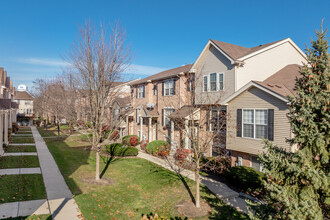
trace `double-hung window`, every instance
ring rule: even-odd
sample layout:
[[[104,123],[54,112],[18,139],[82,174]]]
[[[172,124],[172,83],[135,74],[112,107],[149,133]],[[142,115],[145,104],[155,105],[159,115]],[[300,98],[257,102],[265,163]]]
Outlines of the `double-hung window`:
[[[253,138],[257,139],[266,138],[268,137],[267,131],[268,121],[268,110],[260,109],[243,109],[243,137]]]
[[[154,84],[153,93],[156,97],[158,93],[158,89],[157,84],[158,83]]]
[[[144,85],[139,87],[138,86],[138,91],[137,98],[144,98],[144,87],[145,89]]]
[[[206,92],[210,91],[212,92],[216,91],[220,91],[224,89],[224,74],[222,73],[210,73],[210,74],[203,76],[203,91]]]
[[[174,95],[174,80],[167,80],[169,81],[165,81],[164,87],[165,86],[164,90],[164,94],[165,96],[169,96]]]
[[[208,90],[208,76],[204,76],[203,79],[204,90],[202,91],[207,92]]]
[[[210,76],[210,91],[217,91],[217,76],[216,78],[217,74],[215,73],[211,73]]]
[[[166,127],[170,127],[171,120],[170,120],[169,116],[173,111],[174,113],[174,109],[168,108],[169,109],[164,109],[164,124]]]

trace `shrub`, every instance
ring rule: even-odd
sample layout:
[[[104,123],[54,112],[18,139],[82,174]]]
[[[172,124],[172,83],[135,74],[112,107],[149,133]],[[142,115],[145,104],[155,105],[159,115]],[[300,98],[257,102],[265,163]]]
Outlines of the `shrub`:
[[[119,131],[115,130],[117,131],[111,130],[109,130],[105,132],[103,136],[103,139],[105,139],[109,138],[110,133],[111,135],[110,140],[117,140],[119,137]]]
[[[191,152],[192,151],[188,149],[178,148],[176,151],[175,157],[180,161],[182,161],[186,159]]]
[[[122,142],[124,145],[131,146],[130,139],[131,136],[135,136],[137,138],[137,142],[140,142],[140,140],[138,136],[136,135],[129,135],[122,137]]]
[[[146,151],[147,144],[150,142],[147,140],[145,141],[141,141],[140,146],[141,150]]]
[[[147,144],[146,151],[147,153],[152,154],[156,156],[166,156],[169,152],[169,145],[166,141],[160,140],[156,140]]]
[[[202,157],[200,163],[200,167],[202,167],[202,170],[205,171],[209,171],[213,172],[217,174],[221,174],[225,172],[226,170],[230,168],[231,164],[231,161],[229,157],[225,155],[221,156],[211,157]]]
[[[118,156],[122,157],[129,156],[134,156],[138,155],[138,149],[133,147],[125,147],[123,144],[119,143],[115,143],[106,146],[106,150],[110,156]]]
[[[130,145],[133,146],[137,146],[138,142],[138,138],[135,136],[131,136],[130,139]]]
[[[225,177],[228,182],[232,185],[245,191],[249,190],[250,191],[258,190],[263,189],[263,181],[266,177],[266,176],[263,172],[258,171],[251,167],[240,166],[236,166],[229,169],[225,172]]]
[[[93,122],[87,121],[85,125],[87,128],[92,128],[93,124],[91,123]]]
[[[13,122],[12,125],[13,133],[15,133],[19,130],[18,123],[17,122]]]

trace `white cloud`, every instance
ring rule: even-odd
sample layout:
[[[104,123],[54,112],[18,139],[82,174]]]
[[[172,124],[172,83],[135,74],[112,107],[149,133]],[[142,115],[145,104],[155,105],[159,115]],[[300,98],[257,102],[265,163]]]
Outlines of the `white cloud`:
[[[66,62],[58,59],[40,58],[30,57],[32,58],[18,58],[18,62],[31,65],[42,66],[60,67],[64,67],[70,65]],[[130,66],[125,72],[130,74],[147,75],[152,75],[163,71],[167,69],[151,66],[145,65],[131,64]],[[36,72],[42,71],[41,68],[40,70],[36,70]]]
[[[22,63],[33,65],[48,66],[58,66],[56,67],[64,66],[68,65],[68,63],[64,61],[56,59],[38,58],[19,58],[18,61]]]

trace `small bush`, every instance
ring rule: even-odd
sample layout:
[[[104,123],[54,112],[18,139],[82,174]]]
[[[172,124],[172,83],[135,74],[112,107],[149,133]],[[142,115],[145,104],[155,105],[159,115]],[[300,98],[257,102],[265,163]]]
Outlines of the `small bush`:
[[[186,159],[191,152],[191,150],[187,149],[180,148],[176,150],[176,154],[175,155],[176,159],[179,159],[177,160],[182,161]]]
[[[140,142],[140,140],[138,136],[136,135],[129,135],[122,137],[122,143],[127,146],[131,146],[130,139],[132,136],[136,137],[137,138],[137,142]]]
[[[245,191],[249,190],[258,190],[263,189],[263,181],[266,177],[266,176],[263,172],[258,171],[251,167],[240,166],[236,166],[229,169],[225,172],[225,177],[228,182],[232,185]]]
[[[15,133],[19,130],[18,123],[17,122],[13,122],[12,125],[13,133]]]
[[[125,147],[123,144],[119,143],[115,143],[113,144],[107,145],[106,148],[107,153],[111,156],[118,156],[122,157],[129,156],[134,156],[138,155],[138,149],[133,147]]]
[[[87,128],[92,128],[93,126],[92,122],[88,121],[87,121],[85,125]]]
[[[147,140],[145,141],[141,141],[140,146],[141,150],[146,151],[147,144],[150,142]]]
[[[169,152],[169,145],[166,141],[160,140],[156,140],[147,144],[146,151],[147,153],[152,154],[156,156],[167,156]]]
[[[200,163],[200,167],[201,167],[203,171],[208,171],[213,172],[217,174],[222,174],[231,167],[231,162],[230,157],[226,156],[227,155],[221,155],[223,156],[207,157],[202,157]]]
[[[138,138],[135,136],[131,136],[130,139],[130,145],[133,146],[137,146],[138,142]]]

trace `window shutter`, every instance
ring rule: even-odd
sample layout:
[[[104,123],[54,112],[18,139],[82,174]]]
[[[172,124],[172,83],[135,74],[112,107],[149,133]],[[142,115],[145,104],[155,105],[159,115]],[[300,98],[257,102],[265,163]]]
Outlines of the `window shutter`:
[[[136,87],[136,98],[139,98],[138,93],[138,87]]]
[[[237,109],[237,137],[242,137],[242,109]]]
[[[145,86],[143,86],[143,98],[145,98]]]
[[[176,93],[176,83],[177,79],[174,79],[173,82],[173,88],[174,92],[173,95],[177,94]]]
[[[210,129],[210,111],[211,110],[207,109],[206,118],[206,131],[209,131]]]
[[[161,114],[162,120],[162,126],[164,126],[164,109],[162,109],[162,116]]]
[[[274,109],[268,109],[268,140],[273,141],[274,139]]]
[[[164,96],[164,80],[162,83],[162,96]]]

